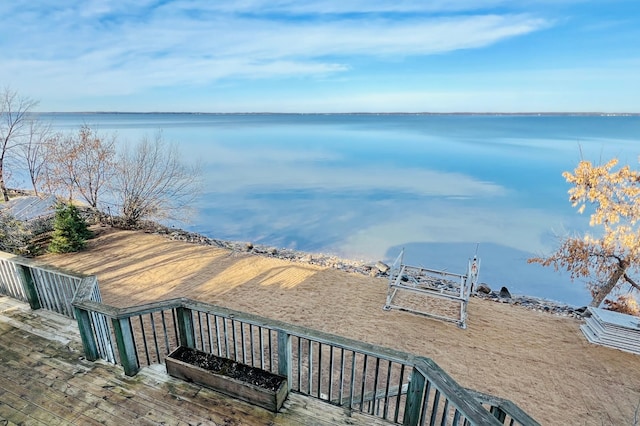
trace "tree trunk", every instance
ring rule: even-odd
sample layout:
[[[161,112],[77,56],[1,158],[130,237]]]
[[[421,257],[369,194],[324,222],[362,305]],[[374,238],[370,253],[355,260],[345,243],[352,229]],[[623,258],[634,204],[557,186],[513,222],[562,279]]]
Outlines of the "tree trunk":
[[[9,195],[4,181],[4,177],[2,173],[2,168],[0,168],[0,190],[1,190],[4,201],[7,202],[9,201]]]
[[[593,298],[590,306],[594,307],[598,307],[604,300],[618,283],[619,281],[625,273],[627,268],[626,262],[621,262],[617,268],[606,283],[602,286],[598,288],[597,292],[593,292]]]

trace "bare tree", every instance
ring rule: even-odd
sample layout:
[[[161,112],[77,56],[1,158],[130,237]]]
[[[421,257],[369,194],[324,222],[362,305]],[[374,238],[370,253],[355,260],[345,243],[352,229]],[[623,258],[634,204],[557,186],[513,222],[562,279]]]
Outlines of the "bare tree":
[[[44,183],[48,192],[54,194],[65,197],[69,200],[73,200],[74,188],[71,176],[74,174],[70,168],[74,165],[68,160],[67,144],[72,138],[71,136],[59,134],[56,138],[52,139],[50,144],[46,145],[46,152],[45,156],[47,160],[44,164]]]
[[[197,166],[189,167],[182,162],[176,146],[165,143],[160,133],[152,140],[146,137],[141,140],[132,150],[126,149],[121,153],[118,164],[118,172],[115,176],[113,190],[120,213],[128,225],[134,225],[143,219],[184,219],[185,213],[199,193],[199,170]]]
[[[39,188],[45,174],[48,158],[48,153],[56,142],[60,137],[58,133],[53,133],[49,124],[43,124],[41,121],[32,119],[28,124],[24,142],[20,146],[20,151],[27,168],[32,186],[36,195],[39,195]]]
[[[30,120],[30,112],[38,103],[30,98],[21,96],[16,91],[6,88],[0,93],[0,190],[5,201],[9,200],[8,190],[6,184],[7,168],[8,162],[17,147],[24,142],[24,138],[28,133],[28,127]]]
[[[47,181],[48,187],[59,193],[63,191],[72,199],[75,191],[92,207],[97,208],[100,199],[115,171],[115,136],[102,136],[85,124],[76,134],[72,134],[65,137],[57,137],[49,139],[47,157]]]

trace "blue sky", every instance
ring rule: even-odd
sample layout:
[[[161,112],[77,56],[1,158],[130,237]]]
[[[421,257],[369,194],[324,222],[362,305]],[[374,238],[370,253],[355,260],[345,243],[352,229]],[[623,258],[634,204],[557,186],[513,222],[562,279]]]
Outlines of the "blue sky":
[[[449,0],[358,0],[324,1],[252,0],[234,1],[179,0],[173,1],[131,0],[119,1],[79,0],[33,1],[19,0],[0,3],[0,86],[7,86],[40,101],[40,111],[190,111],[213,112],[423,112],[498,112],[567,111],[640,112],[640,3],[636,0]]]

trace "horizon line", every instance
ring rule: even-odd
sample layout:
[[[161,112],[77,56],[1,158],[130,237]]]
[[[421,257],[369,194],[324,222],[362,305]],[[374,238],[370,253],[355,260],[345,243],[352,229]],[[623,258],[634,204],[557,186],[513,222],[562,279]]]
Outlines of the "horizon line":
[[[495,115],[493,116],[502,115],[526,116],[535,115],[551,115],[558,116],[562,115],[571,116],[640,116],[640,112],[600,112],[596,111],[588,112],[568,112],[548,111],[526,112],[474,112],[470,111],[454,112],[429,112],[425,111],[421,112],[387,112],[383,111],[377,112],[360,112],[356,111],[350,112],[281,112],[265,111],[243,112],[212,112],[190,111],[115,111],[48,111],[36,112],[36,114],[174,114],[197,115]]]

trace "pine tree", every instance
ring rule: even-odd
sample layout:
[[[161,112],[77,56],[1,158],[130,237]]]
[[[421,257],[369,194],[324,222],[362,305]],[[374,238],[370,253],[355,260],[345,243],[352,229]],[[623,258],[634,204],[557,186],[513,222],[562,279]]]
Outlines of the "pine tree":
[[[56,211],[54,221],[54,230],[52,240],[48,247],[48,251],[54,253],[61,253],[76,252],[82,250],[86,244],[86,240],[93,236],[84,219],[80,216],[79,211],[74,205],[70,204],[61,203],[56,206]]]

